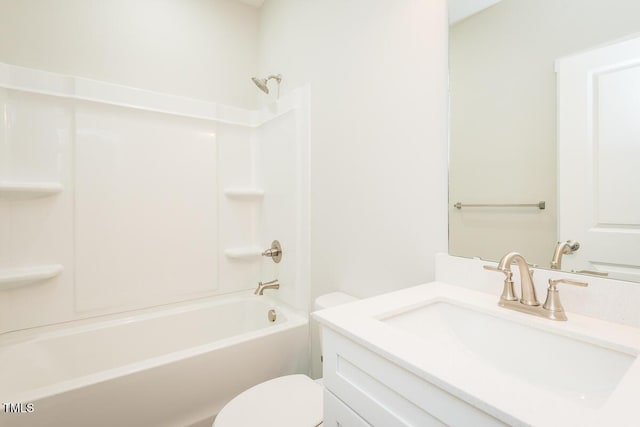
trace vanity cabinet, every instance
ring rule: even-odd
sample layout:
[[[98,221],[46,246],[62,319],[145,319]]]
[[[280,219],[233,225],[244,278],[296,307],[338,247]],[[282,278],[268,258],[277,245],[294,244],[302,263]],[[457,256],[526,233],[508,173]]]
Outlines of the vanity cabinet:
[[[432,282],[319,311],[313,314],[323,327],[324,383],[327,395],[325,414],[330,426],[361,426],[361,422],[380,427],[409,426],[486,426],[515,425],[596,427],[605,426],[638,426],[637,408],[640,391],[640,329],[571,313],[567,322],[556,322],[496,305],[496,296],[441,282]]]
[[[372,425],[366,421],[333,394],[325,388],[323,397],[324,407],[324,418],[323,427],[369,427]]]
[[[403,426],[473,426],[477,427],[506,425],[495,418],[428,381],[405,369],[384,357],[329,328],[323,328],[323,362],[325,394],[324,407],[325,427],[378,426],[382,427]]]

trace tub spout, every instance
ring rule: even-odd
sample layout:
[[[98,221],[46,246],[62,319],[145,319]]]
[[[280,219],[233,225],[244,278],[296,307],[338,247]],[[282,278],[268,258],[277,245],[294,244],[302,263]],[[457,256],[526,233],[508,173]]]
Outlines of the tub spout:
[[[267,289],[279,289],[280,285],[277,279],[271,281],[263,283],[264,282],[259,282],[258,287],[253,294],[258,295],[263,295],[264,290]]]

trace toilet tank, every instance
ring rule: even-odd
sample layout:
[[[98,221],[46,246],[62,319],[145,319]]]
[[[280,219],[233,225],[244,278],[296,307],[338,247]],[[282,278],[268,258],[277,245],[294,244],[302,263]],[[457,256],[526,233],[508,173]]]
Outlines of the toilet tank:
[[[319,296],[315,299],[314,304],[314,311],[316,311],[344,304],[358,300],[358,298],[352,296],[341,292],[334,292]],[[314,322],[314,327],[318,332],[319,345],[320,353],[320,357],[322,354],[322,331],[317,322]]]
[[[342,292],[334,292],[332,293],[325,294],[316,298],[314,304],[314,310],[316,311],[352,302],[358,299]]]

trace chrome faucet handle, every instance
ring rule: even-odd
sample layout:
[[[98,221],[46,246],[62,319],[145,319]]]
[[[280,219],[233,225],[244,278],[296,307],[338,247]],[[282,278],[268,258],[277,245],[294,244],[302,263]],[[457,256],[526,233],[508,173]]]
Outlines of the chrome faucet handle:
[[[554,320],[567,320],[567,318],[560,300],[558,290],[556,286],[561,283],[572,285],[574,286],[587,287],[589,283],[566,279],[549,279],[549,285],[547,289],[547,297],[545,302],[543,305],[543,309],[547,310],[549,313],[548,317]]]
[[[489,265],[485,265],[482,267],[486,270],[503,273],[505,275],[505,279],[503,285],[503,290],[500,299],[507,301],[517,301],[518,299],[515,295],[514,285],[513,278],[513,273],[509,270],[503,269],[493,266]]]

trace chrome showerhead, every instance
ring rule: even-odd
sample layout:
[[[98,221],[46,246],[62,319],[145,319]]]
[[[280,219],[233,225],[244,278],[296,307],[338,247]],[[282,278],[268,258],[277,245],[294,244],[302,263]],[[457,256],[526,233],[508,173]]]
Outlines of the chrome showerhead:
[[[266,94],[269,94],[268,81],[273,79],[277,81],[278,85],[278,89],[279,89],[279,85],[282,79],[282,77],[279,73],[275,75],[271,75],[266,78],[260,79],[262,78],[253,77],[251,78],[255,85],[262,91]]]

